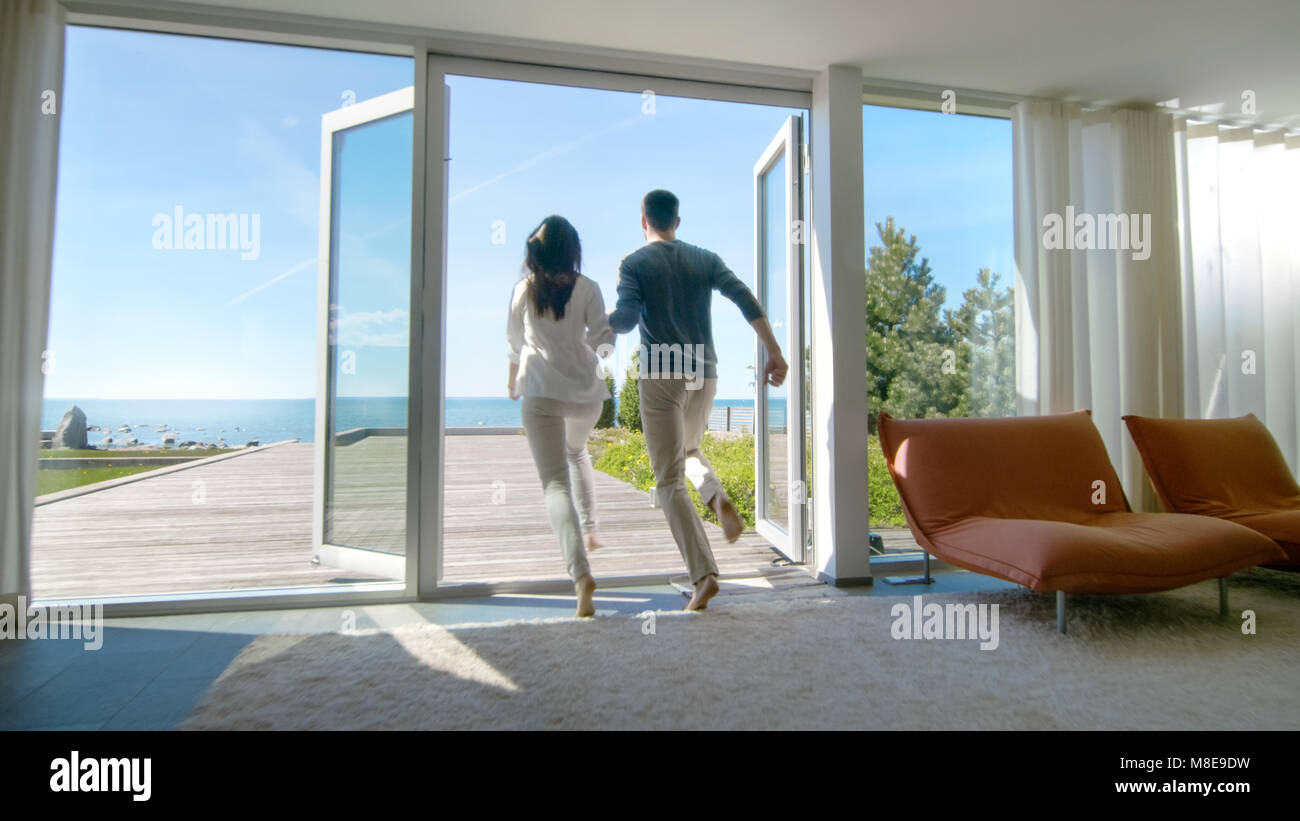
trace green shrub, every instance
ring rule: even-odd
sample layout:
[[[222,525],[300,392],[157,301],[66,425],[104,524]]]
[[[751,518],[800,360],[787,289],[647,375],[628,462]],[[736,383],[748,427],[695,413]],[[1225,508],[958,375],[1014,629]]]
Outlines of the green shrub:
[[[706,433],[701,448],[714,467],[715,472],[747,528],[754,528],[754,439],[752,435],[723,438]],[[655,486],[656,482],[645,445],[644,434],[639,431],[619,430],[598,434],[590,444],[594,467],[643,491],[648,491]],[[716,522],[716,517],[688,482],[691,497],[699,513],[705,520]]]
[[[752,434],[735,437],[722,437],[707,432],[701,446],[746,526],[752,528],[755,522],[755,442]],[[656,485],[642,432],[618,429],[597,433],[590,445],[594,467],[643,491],[648,491]],[[873,435],[868,437],[868,487],[871,525],[885,527],[907,527],[900,499],[887,467],[879,440]],[[687,483],[697,509],[706,521],[717,522],[712,509],[706,507],[696,491]]]
[[[619,395],[618,408],[618,418],[621,426],[631,431],[642,431],[639,401],[638,379],[639,367],[639,351],[634,353],[631,362],[625,375]]]
[[[906,523],[899,495],[890,475],[883,451],[876,435],[868,435],[868,487],[871,525],[905,527]]]
[[[616,421],[616,388],[614,379],[611,373],[606,369],[605,374],[605,383],[609,396],[604,402],[601,414],[596,423],[596,429],[607,429],[615,427]]]
[[[755,443],[753,434],[747,434],[737,437],[716,437],[711,433],[705,433],[701,448],[712,465],[724,489],[747,528],[753,528],[755,524]],[[716,522],[716,517],[711,508],[707,508],[692,486],[692,497],[705,520]]]
[[[621,429],[597,434],[589,445],[593,460],[594,467],[643,491],[647,491],[656,484],[645,445],[643,433]]]

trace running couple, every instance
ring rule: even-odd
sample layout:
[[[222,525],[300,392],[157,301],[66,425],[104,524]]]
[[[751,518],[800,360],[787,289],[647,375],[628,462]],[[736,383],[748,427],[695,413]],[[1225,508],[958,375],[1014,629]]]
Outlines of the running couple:
[[[714,252],[677,240],[679,198],[665,190],[654,190],[642,200],[641,226],[647,243],[621,260],[615,310],[607,314],[599,285],[581,273],[581,246],[577,230],[562,216],[547,216],[527,239],[523,278],[514,286],[508,322],[510,398],[521,399],[523,426],[544,490],[549,521],[559,541],[576,590],[578,617],[594,616],[594,583],[586,553],[600,548],[594,473],[586,445],[608,395],[596,350],[611,344],[615,334],[641,328],[641,367],[637,383],[643,432],[657,484],[656,496],[695,588],[686,610],[703,610],[718,590],[717,567],[702,523],[684,484],[688,477],[719,519],[729,543],[739,538],[744,526],[700,447],[718,384],[711,324],[711,294],[715,289],[734,302],[764,344],[767,355],[762,377],[771,386],[781,386],[789,370],[769,323],[755,297]]]

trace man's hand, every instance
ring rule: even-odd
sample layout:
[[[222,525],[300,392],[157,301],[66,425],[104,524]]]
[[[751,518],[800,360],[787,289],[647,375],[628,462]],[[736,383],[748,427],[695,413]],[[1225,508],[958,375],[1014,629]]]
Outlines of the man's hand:
[[[789,366],[783,356],[768,319],[763,315],[751,321],[751,325],[762,343],[766,354],[763,369],[763,383],[777,388],[782,385],[789,371]]]
[[[766,357],[763,372],[764,383],[774,387],[780,387],[784,382],[789,370],[789,366],[779,350],[773,354],[769,353]]]

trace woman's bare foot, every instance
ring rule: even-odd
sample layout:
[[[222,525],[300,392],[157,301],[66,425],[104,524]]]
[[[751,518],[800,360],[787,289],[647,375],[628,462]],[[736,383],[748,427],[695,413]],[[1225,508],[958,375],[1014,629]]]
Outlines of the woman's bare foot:
[[[718,593],[719,587],[715,576],[711,574],[706,576],[694,585],[694,594],[683,610],[690,611],[701,611],[706,609],[708,601]]]
[[[596,612],[593,601],[593,595],[596,588],[596,582],[589,572],[575,581],[575,590],[577,594],[577,605],[575,616],[580,618],[593,617]]]
[[[724,536],[729,543],[735,543],[744,531],[744,526],[731,500],[719,492],[712,501],[712,506],[724,531]]]
[[[588,552],[591,552],[600,549],[603,545],[595,531],[590,531],[585,534],[585,545]]]

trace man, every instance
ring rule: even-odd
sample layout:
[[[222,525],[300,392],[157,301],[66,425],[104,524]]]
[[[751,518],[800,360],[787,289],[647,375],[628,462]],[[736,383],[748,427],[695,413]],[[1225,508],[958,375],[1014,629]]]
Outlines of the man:
[[[715,289],[735,303],[763,343],[767,354],[762,377],[767,384],[780,387],[789,371],[766,315],[748,287],[731,272],[717,254],[677,239],[679,200],[671,191],[654,190],[643,198],[641,220],[646,245],[624,257],[620,264],[617,306],[609,315],[611,327],[620,334],[639,326],[641,335],[639,393],[641,418],[647,447],[656,479],[656,495],[690,574],[695,591],[685,610],[703,610],[718,590],[717,567],[701,521],[688,494],[684,479],[689,477],[703,500],[714,510],[729,542],[735,542],[744,526],[700,447],[717,387],[716,355],[711,331],[711,295]]]

